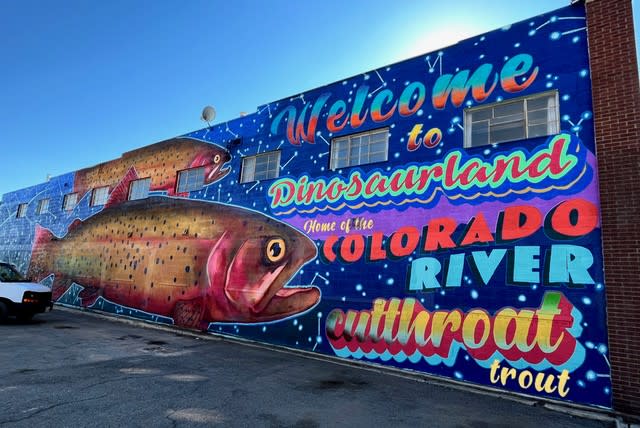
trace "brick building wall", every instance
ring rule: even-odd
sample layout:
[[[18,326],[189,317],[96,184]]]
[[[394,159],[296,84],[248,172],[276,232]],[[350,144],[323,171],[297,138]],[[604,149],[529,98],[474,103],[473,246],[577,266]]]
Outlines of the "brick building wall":
[[[634,36],[631,0],[588,0],[586,4],[593,93],[596,146],[599,166],[604,262],[608,309],[608,328],[613,391],[613,405],[616,410],[640,415],[640,257],[640,188],[637,183],[640,166],[640,93]]]

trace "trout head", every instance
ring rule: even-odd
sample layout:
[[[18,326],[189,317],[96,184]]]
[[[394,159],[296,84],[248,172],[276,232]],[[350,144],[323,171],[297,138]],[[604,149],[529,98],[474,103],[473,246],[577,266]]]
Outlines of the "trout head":
[[[189,168],[205,167],[204,182],[206,185],[222,179],[230,172],[231,168],[229,167],[225,167],[225,164],[231,160],[231,154],[225,149],[213,144],[207,144],[206,146],[199,149],[196,155],[190,163]]]
[[[205,317],[210,322],[216,321],[253,323],[277,320],[303,312],[315,306],[320,301],[320,290],[313,286],[285,286],[304,264],[315,258],[317,253],[316,246],[308,237],[287,225],[270,219],[267,224],[255,224],[250,221],[243,221],[239,229],[226,230],[211,251],[207,263],[209,282],[208,298],[213,301]]]

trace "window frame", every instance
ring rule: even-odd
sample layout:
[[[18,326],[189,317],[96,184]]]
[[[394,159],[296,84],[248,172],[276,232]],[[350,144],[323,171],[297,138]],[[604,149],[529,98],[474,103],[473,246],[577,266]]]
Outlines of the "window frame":
[[[560,133],[560,116],[559,93],[556,89],[526,95],[510,99],[483,105],[471,107],[464,109],[463,126],[464,124],[464,138],[463,145],[465,149],[484,147],[535,138],[546,137]],[[523,121],[523,127],[517,129],[523,129],[525,137],[506,140],[491,142],[491,128],[492,124],[489,121],[496,118],[493,117],[493,109],[496,107],[501,107],[522,102],[522,112],[523,118],[517,121]],[[492,117],[485,119],[488,123],[487,144],[481,144],[473,145],[473,124],[484,120],[473,122],[473,114],[477,113],[482,111],[486,111],[490,113]],[[547,128],[553,128],[553,131],[548,131],[543,135],[531,135],[529,112],[547,111],[546,121],[533,125],[541,125],[546,124]],[[553,106],[544,108],[534,109],[529,109],[528,104],[531,100],[544,99],[553,99]],[[509,123],[508,120],[494,124],[493,126]],[[497,118],[506,118],[510,115],[508,115]]]
[[[16,212],[16,218],[22,218],[26,217],[28,207],[28,203],[22,203],[18,204]]]
[[[43,198],[38,201],[38,205],[36,209],[36,213],[37,215],[41,215],[45,214],[49,212],[50,198]]]
[[[90,206],[92,207],[97,206],[101,206],[106,205],[107,202],[109,197],[109,186],[101,186],[93,189],[92,190],[90,202]],[[98,191],[102,191],[103,190],[106,189],[106,193],[104,197],[102,198],[105,200],[97,200]]]
[[[242,157],[240,176],[239,182],[242,184],[275,179],[280,176],[282,151],[280,150],[272,150],[270,151],[261,153],[254,155]],[[275,176],[270,176],[256,179],[256,169],[257,159],[264,157],[268,157],[266,164],[267,164],[266,174],[270,171],[269,166],[271,161],[269,157],[276,155],[275,168]],[[254,160],[250,180],[246,175],[246,171],[250,167],[246,164],[252,160]]]
[[[70,212],[74,210],[78,204],[78,194],[77,192],[73,192],[64,195],[62,205],[62,209],[63,211]],[[68,198],[72,197],[70,196],[75,196],[75,199],[72,206],[68,208],[67,204]]]
[[[367,165],[385,162],[388,162],[389,158],[389,147],[390,127],[382,127],[361,132],[343,135],[332,138],[330,146],[329,161],[329,169],[333,171],[339,170],[345,168],[349,168],[363,165]],[[358,138],[362,139],[363,136],[367,136],[369,140],[367,143],[367,149],[373,144],[380,143],[377,141],[371,143],[371,136],[381,134],[384,132],[385,134],[384,144],[385,142],[384,156],[384,160],[368,160],[365,162],[361,162],[362,154],[360,150],[358,154],[358,161],[355,163],[351,163],[351,152],[353,144],[352,141]],[[348,145],[346,152],[347,152],[347,165],[338,166],[337,163],[338,157],[334,157],[334,153],[337,149],[338,145],[346,139]],[[368,149],[367,153],[367,157],[370,157],[371,152]]]
[[[151,184],[151,177],[143,177],[145,178],[141,178],[134,180],[132,180],[129,185],[129,189],[127,197],[127,200],[139,200],[148,198],[149,196]],[[140,197],[132,198],[135,183],[143,182],[144,181],[148,182],[148,184],[145,195],[144,197]]]
[[[205,182],[205,176],[206,168],[203,166],[197,167],[184,169],[177,172],[176,181],[176,193],[184,193],[201,190],[204,186]],[[197,170],[202,170],[202,182],[198,188],[189,188],[185,190],[180,190],[180,179],[182,174],[188,174],[192,171],[196,171]],[[186,182],[189,184],[189,181]]]

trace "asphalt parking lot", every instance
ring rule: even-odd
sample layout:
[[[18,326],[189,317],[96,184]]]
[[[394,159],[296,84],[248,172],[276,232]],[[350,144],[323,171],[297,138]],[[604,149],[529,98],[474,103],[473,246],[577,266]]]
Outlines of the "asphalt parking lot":
[[[243,344],[224,340],[205,340],[102,318],[76,311],[56,308],[53,312],[37,316],[31,323],[23,324],[13,321],[0,326],[0,427],[73,426],[124,426],[165,427],[180,426],[271,427],[402,427],[575,427],[593,427],[614,426],[608,422],[577,418],[538,406],[431,384],[427,382]]]

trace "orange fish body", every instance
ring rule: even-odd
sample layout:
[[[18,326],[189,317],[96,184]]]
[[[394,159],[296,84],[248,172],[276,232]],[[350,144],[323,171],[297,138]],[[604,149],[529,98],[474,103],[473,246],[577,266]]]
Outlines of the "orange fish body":
[[[301,266],[316,256],[317,251],[313,242],[302,233],[285,224],[257,212],[223,204],[176,198],[153,197],[142,200],[128,201],[105,209],[83,222],[75,221],[64,238],[56,238],[46,229],[38,227],[28,274],[37,281],[54,274],[54,299],[59,298],[73,281],[85,288],[79,295],[84,306],[91,306],[99,296],[118,304],[173,318],[176,324],[189,327],[201,327],[211,322],[261,322],[277,320],[308,310],[320,300],[320,291],[315,287],[283,287]]]
[[[142,178],[151,178],[150,191],[167,191],[169,195],[177,195],[177,172],[191,168],[204,167],[204,185],[220,180],[229,173],[230,168],[223,168],[224,164],[230,160],[230,154],[226,149],[210,143],[189,138],[174,138],[125,153],[120,158],[77,171],[74,178],[74,191],[81,197],[88,191],[94,188],[108,186],[111,191],[124,180],[127,191],[129,182],[133,179]]]

